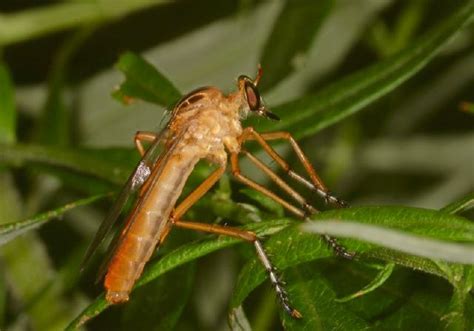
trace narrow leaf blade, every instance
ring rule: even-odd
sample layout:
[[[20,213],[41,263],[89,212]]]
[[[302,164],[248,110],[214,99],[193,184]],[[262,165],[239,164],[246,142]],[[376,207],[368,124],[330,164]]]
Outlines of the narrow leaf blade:
[[[123,184],[133,167],[134,159],[138,161],[138,154],[134,152],[123,152],[118,153],[114,150],[72,149],[56,146],[47,146],[30,144],[0,145],[2,152],[0,155],[0,162],[5,164],[17,166],[21,165],[37,163],[43,165],[63,168],[69,171],[80,173],[80,174],[94,176],[107,181],[117,184]]]
[[[175,329],[177,323],[183,311],[193,288],[195,272],[195,266],[191,263],[174,270],[140,288],[134,293],[133,298],[124,308],[121,324],[124,330],[138,329],[139,330],[170,330]]]
[[[362,223],[385,225],[412,233],[431,236],[439,239],[461,241],[474,241],[474,224],[464,218],[436,211],[416,208],[387,206],[388,207],[354,207],[345,209],[329,210],[313,216],[313,220],[337,219],[339,224],[343,224],[345,220],[356,220]],[[283,270],[289,267],[303,263],[332,256],[333,254],[321,239],[310,234],[301,232],[297,227],[289,227],[274,235],[265,242],[265,248],[271,254],[273,264],[279,269]],[[359,258],[368,257],[376,258],[441,276],[449,280],[449,276],[432,261],[424,258],[404,254],[381,248],[377,248],[369,244],[347,240],[342,243],[350,250],[355,252]],[[252,259],[241,271],[232,299],[231,308],[239,307],[250,292],[263,282],[267,276],[266,272],[257,259]],[[314,222],[306,225],[314,225],[320,223]]]
[[[474,191],[466,196],[458,200],[453,202],[441,209],[441,211],[446,212],[444,213],[456,214],[472,209],[474,206]]]
[[[342,304],[335,301],[336,295],[333,289],[325,282],[323,278],[316,273],[310,264],[305,264],[296,268],[292,268],[286,275],[291,279],[291,283],[288,288],[290,297],[294,306],[301,310],[303,317],[302,319],[296,320],[288,316],[284,311],[280,311],[280,315],[285,330],[367,330],[369,326],[368,323],[349,310]]]
[[[63,206],[47,212],[40,214],[28,219],[22,221],[0,224],[0,246],[5,244],[20,235],[38,228],[44,224],[52,220],[61,216],[69,210],[82,206],[90,204],[111,194],[100,194],[87,198],[78,200],[67,204]]]
[[[317,1],[319,2],[305,1],[286,1],[268,39],[261,58],[261,64],[265,72],[265,79],[262,80],[259,86],[262,90],[268,89],[273,86],[290,73],[297,67],[304,64],[304,58],[323,22],[329,13],[333,2],[332,0]]]
[[[16,126],[16,114],[14,98],[14,92],[12,83],[10,75],[8,69],[4,63],[0,60],[0,143],[4,143],[9,144],[15,142],[16,138],[16,134],[15,130]]]
[[[396,263],[388,263],[367,286],[353,294],[346,296],[342,298],[334,299],[338,302],[346,302],[371,292],[383,285],[393,272]]]
[[[309,95],[272,108],[274,112],[280,116],[281,121],[277,123],[262,123],[257,126],[263,130],[283,130],[293,132],[297,138],[307,137],[361,110],[367,105],[390,92],[422,69],[456,33],[464,27],[474,15],[474,2],[467,1],[441,23],[436,25],[430,32],[399,53],[368,68],[360,71],[332,85],[315,95]]]
[[[362,240],[400,251],[402,252],[432,259],[439,259],[456,263],[474,264],[474,245],[470,244],[457,244],[416,236],[410,235],[406,233],[377,226],[363,224],[347,221],[343,222],[335,221],[325,221],[316,223],[304,225],[303,229],[306,231],[323,234],[327,234],[335,236],[348,237]]]
[[[112,95],[117,99],[126,104],[135,98],[140,99],[163,106],[168,108],[176,103],[182,95],[177,88],[161,73],[152,65],[141,57],[131,52],[127,52],[120,57],[116,67],[125,74],[126,79]]]

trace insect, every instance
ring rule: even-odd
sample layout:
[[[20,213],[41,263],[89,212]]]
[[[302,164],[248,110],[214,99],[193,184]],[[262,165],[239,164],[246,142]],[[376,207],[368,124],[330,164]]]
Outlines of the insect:
[[[122,229],[110,245],[109,252],[99,273],[100,278],[105,277],[106,300],[113,304],[127,301],[132,288],[155,249],[164,242],[172,226],[234,237],[253,243],[258,257],[267,272],[283,309],[294,318],[300,318],[301,314],[292,306],[281,281],[268,257],[260,240],[255,233],[225,226],[187,221],[182,217],[222,176],[230,160],[231,173],[239,181],[275,200],[292,213],[303,219],[318,211],[264,163],[242,147],[247,140],[255,140],[265,151],[290,177],[323,197],[327,202],[342,206],[343,202],[331,195],[292,136],[287,132],[258,133],[251,127],[243,128],[240,121],[251,113],[273,120],[280,119],[266,108],[257,88],[262,72],[260,66],[255,80],[243,75],[238,78],[237,91],[226,96],[216,87],[205,87],[194,90],[182,98],[173,109],[170,120],[160,133],[138,131],[135,136],[135,144],[142,158],[123,188],[110,212],[101,225],[85,256],[84,263],[89,261],[97,247],[119,217],[129,198],[135,194],[135,201]],[[242,174],[239,167],[239,155],[245,155],[296,201],[298,206],[293,205],[268,189]],[[216,169],[193,191],[178,204],[176,204],[186,182],[197,162],[203,158],[217,165]],[[293,171],[289,165],[266,141],[279,139],[288,140],[309,176],[309,180]],[[323,236],[336,253],[348,258],[353,257],[334,238]],[[143,145],[144,141],[152,143],[146,151]]]

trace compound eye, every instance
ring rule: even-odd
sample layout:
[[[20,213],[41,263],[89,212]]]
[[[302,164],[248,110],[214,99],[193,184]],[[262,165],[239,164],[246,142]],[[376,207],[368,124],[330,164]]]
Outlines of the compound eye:
[[[249,83],[248,83],[246,84],[245,85],[245,89],[246,97],[250,110],[255,111],[259,109],[260,107],[260,96],[257,89],[256,88],[253,84]]]

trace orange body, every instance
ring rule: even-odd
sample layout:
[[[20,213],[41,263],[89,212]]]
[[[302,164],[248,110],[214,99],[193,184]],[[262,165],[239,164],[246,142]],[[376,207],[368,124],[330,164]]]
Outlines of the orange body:
[[[204,87],[193,91],[182,98],[174,108],[166,128],[158,134],[142,131],[135,135],[135,144],[143,158],[129,178],[108,215],[101,225],[86,254],[85,262],[89,261],[95,250],[120,216],[131,194],[140,193],[117,241],[110,245],[108,259],[104,262],[106,297],[107,301],[113,304],[127,301],[131,290],[157,246],[164,240],[172,226],[235,237],[253,243],[258,257],[268,274],[281,305],[288,314],[295,318],[301,318],[301,314],[291,306],[285,290],[259,239],[255,233],[225,226],[182,220],[185,214],[219,179],[225,171],[229,157],[233,176],[242,183],[273,199],[295,215],[304,219],[318,211],[271,169],[256,157],[241,147],[246,140],[253,140],[260,144],[270,157],[280,165],[287,175],[323,197],[326,201],[342,207],[343,203],[329,193],[293,137],[287,131],[260,134],[250,127],[243,129],[240,121],[250,112],[274,120],[280,119],[265,107],[257,88],[261,73],[260,68],[255,81],[243,75],[238,78],[238,90],[226,96],[216,87]],[[263,186],[240,173],[239,154],[244,154],[301,206],[295,206]],[[177,205],[177,201],[189,176],[200,159],[206,159],[218,167],[196,188]],[[290,166],[266,141],[281,139],[289,141],[297,156],[310,176],[310,181],[292,170]],[[351,259],[353,254],[346,251],[333,237],[323,237],[338,254]],[[140,141],[153,142],[146,152]],[[164,146],[164,150],[160,150],[159,146]]]
[[[171,156],[159,175],[146,192],[129,217],[127,224],[131,224],[125,228],[123,233],[127,232],[118,247],[111,261],[105,277],[106,299],[112,303],[120,303],[128,300],[129,294],[135,282],[141,274],[146,263],[150,258],[156,246],[166,235],[171,225],[169,220],[172,209],[181,193],[185,183],[196,163],[197,158],[183,158],[177,153]]]
[[[126,301],[134,284],[143,271],[144,266],[151,256],[158,243],[163,240],[172,225],[170,216],[188,178],[197,162],[201,159],[205,158],[225,169],[227,161],[227,150],[238,151],[239,147],[237,140],[242,131],[239,114],[235,109],[234,102],[236,96],[226,97],[218,90],[214,88],[205,88],[192,93],[176,106],[173,113],[173,118],[169,125],[169,136],[166,144],[171,150],[160,163],[155,165],[147,181],[143,183],[142,192],[132,212],[127,221],[127,225],[122,231],[120,241],[109,264],[105,278],[106,298],[109,303],[118,303]],[[180,137],[171,148],[173,137]]]

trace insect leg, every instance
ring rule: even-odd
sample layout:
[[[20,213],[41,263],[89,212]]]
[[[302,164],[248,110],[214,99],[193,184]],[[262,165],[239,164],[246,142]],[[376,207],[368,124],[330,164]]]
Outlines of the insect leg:
[[[201,198],[219,179],[225,171],[225,166],[224,166],[217,169],[213,172],[192,192],[177,206],[171,216],[173,220],[177,220],[181,218],[191,206]]]
[[[261,134],[257,132],[252,128],[246,128],[246,132],[242,136],[243,138],[242,143],[246,140],[256,140],[273,159],[287,172],[290,177],[311,189],[324,198],[327,203],[333,203],[340,207],[345,207],[346,203],[342,200],[332,195],[322,181],[307,158],[298,144],[289,132],[282,131],[278,132],[263,133]],[[267,142],[267,140],[275,140],[278,139],[283,139],[289,141],[297,156],[303,165],[310,177],[311,181],[309,181],[291,169],[289,165]]]
[[[243,175],[241,173],[238,161],[239,153],[231,153],[231,160],[232,174],[236,179],[240,181],[244,184],[269,197],[281,205],[300,218],[304,218],[307,214],[302,210],[294,206],[283,199],[271,191],[266,188]]]
[[[269,155],[274,160],[288,173],[288,175],[323,196],[327,201],[336,202],[338,206],[343,207],[345,203],[331,195],[294,139],[289,132],[277,132],[260,134],[250,127],[247,127],[239,139],[241,144],[247,140],[256,140]],[[285,139],[289,140],[298,157],[309,174],[311,178],[312,182],[310,182],[303,177],[294,172],[286,161],[266,142],[266,140]],[[322,237],[337,255],[347,259],[353,259],[355,254],[346,250],[337,240],[337,239],[327,235],[323,235]],[[240,173],[238,165],[237,155],[231,155],[233,169],[236,173],[243,177]],[[265,189],[255,182],[251,182],[247,177],[245,183],[253,188],[258,190],[263,193]],[[285,207],[285,205],[270,195],[266,194],[281,204]],[[306,219],[308,215],[304,214],[302,216],[295,213],[296,215]]]
[[[298,193],[292,188],[280,177],[272,170],[260,160],[256,157],[247,151],[243,150],[241,152],[247,156],[255,165],[265,173],[278,185],[284,190],[295,200],[300,204],[303,209],[307,212],[308,216],[317,212],[317,210],[312,206]]]
[[[234,228],[212,224],[189,222],[180,220],[176,220],[174,224],[179,227],[205,232],[229,236],[245,240],[254,244],[256,251],[258,257],[268,274],[271,282],[276,292],[281,305],[288,314],[295,318],[301,318],[302,316],[299,311],[291,307],[287,294],[283,286],[283,284],[276,272],[276,271],[264,249],[262,244],[255,233]]]
[[[137,131],[135,135],[134,140],[135,145],[141,156],[142,158],[145,154],[145,150],[142,144],[142,141],[153,142],[157,137],[157,133],[148,131]]]

